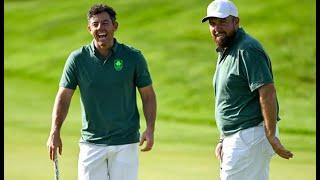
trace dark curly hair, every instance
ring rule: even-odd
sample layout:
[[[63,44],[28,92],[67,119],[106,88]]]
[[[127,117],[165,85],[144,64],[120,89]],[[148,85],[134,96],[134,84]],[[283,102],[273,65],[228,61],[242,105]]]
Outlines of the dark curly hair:
[[[113,8],[107,5],[101,4],[96,4],[92,6],[89,11],[87,15],[88,22],[92,16],[99,14],[103,12],[107,12],[109,15],[113,23],[114,22],[116,21],[116,13]]]

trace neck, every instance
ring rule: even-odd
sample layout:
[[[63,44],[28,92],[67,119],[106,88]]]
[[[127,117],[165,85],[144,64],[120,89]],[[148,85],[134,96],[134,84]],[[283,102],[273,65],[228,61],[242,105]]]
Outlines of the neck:
[[[104,44],[100,44],[95,41],[94,40],[94,44],[97,49],[101,55],[107,57],[109,53],[110,52],[112,47],[114,43],[114,40],[110,41],[108,42],[110,43]]]

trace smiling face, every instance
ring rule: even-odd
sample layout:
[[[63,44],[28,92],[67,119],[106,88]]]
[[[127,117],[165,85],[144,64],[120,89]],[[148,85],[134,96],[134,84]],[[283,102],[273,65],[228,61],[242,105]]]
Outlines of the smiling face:
[[[93,37],[94,39],[95,44],[98,49],[106,49],[111,48],[113,44],[114,32],[117,30],[118,24],[115,20],[114,23],[107,12],[102,12],[103,13],[101,13],[91,16],[88,22],[88,30]]]
[[[217,46],[221,48],[224,48],[229,46],[231,41],[233,40],[235,33],[239,26],[239,19],[240,18],[229,16],[225,18],[221,18],[211,17],[209,19],[209,29],[212,37]]]

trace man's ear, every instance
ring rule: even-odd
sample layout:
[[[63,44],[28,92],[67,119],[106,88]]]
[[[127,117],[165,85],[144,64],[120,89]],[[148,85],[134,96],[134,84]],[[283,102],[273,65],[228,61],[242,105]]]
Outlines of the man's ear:
[[[114,30],[116,31],[117,30],[119,25],[117,21],[116,21],[112,24],[114,24]]]
[[[235,17],[234,19],[236,27],[237,26],[239,26],[240,19],[238,18],[240,17]]]
[[[89,23],[87,26],[87,30],[91,33],[91,29]]]

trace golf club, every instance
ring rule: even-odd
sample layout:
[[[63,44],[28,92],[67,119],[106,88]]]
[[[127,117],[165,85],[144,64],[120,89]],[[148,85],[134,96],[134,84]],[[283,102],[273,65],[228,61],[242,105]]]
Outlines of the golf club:
[[[55,179],[55,180],[59,180],[59,173],[58,160],[58,156],[56,152],[55,151],[54,165]]]

